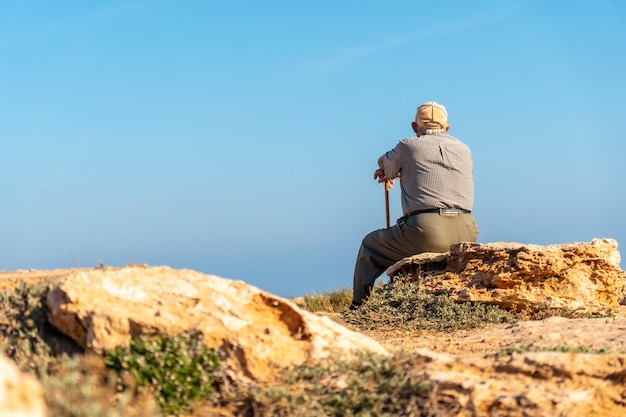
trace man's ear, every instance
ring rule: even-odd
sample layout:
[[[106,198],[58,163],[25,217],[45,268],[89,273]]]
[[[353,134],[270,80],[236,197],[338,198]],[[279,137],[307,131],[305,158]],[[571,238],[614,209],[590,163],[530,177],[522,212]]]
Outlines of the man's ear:
[[[445,130],[446,132],[450,129],[450,125],[448,124],[447,123]]]
[[[416,122],[414,120],[411,124],[411,126],[413,130],[417,135],[418,132],[418,126]]]

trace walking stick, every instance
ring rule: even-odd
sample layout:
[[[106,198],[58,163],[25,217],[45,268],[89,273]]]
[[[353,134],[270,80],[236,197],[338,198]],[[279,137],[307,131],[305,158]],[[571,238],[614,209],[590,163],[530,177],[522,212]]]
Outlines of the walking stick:
[[[386,181],[384,184],[385,197],[386,215],[386,227],[389,228],[390,226],[390,217],[389,198],[389,189],[388,184]]]

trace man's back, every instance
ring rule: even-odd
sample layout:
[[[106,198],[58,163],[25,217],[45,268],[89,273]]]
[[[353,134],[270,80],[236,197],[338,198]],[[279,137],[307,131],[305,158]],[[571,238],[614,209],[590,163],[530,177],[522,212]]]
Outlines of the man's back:
[[[425,135],[401,140],[394,149],[384,155],[385,172],[387,176],[394,176],[400,172],[400,183],[402,190],[402,205],[404,214],[417,210],[423,210],[433,208],[457,208],[472,211],[474,193],[473,178],[473,165],[471,153],[469,147],[457,139],[447,134]]]

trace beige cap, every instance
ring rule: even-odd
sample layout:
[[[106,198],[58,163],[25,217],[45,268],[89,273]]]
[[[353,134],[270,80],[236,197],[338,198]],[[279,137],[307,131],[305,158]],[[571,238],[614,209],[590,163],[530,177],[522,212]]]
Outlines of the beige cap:
[[[419,127],[427,129],[445,129],[448,125],[447,121],[448,117],[446,109],[444,106],[433,101],[429,101],[419,106],[416,112],[415,121]]]

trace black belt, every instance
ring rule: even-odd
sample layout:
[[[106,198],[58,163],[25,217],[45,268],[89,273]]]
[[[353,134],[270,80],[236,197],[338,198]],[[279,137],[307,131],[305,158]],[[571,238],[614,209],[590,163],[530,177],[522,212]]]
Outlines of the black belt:
[[[452,208],[432,208],[434,209],[417,210],[411,212],[407,215],[403,217],[407,218],[417,214],[428,213],[451,214],[470,214],[472,211],[462,209]]]

